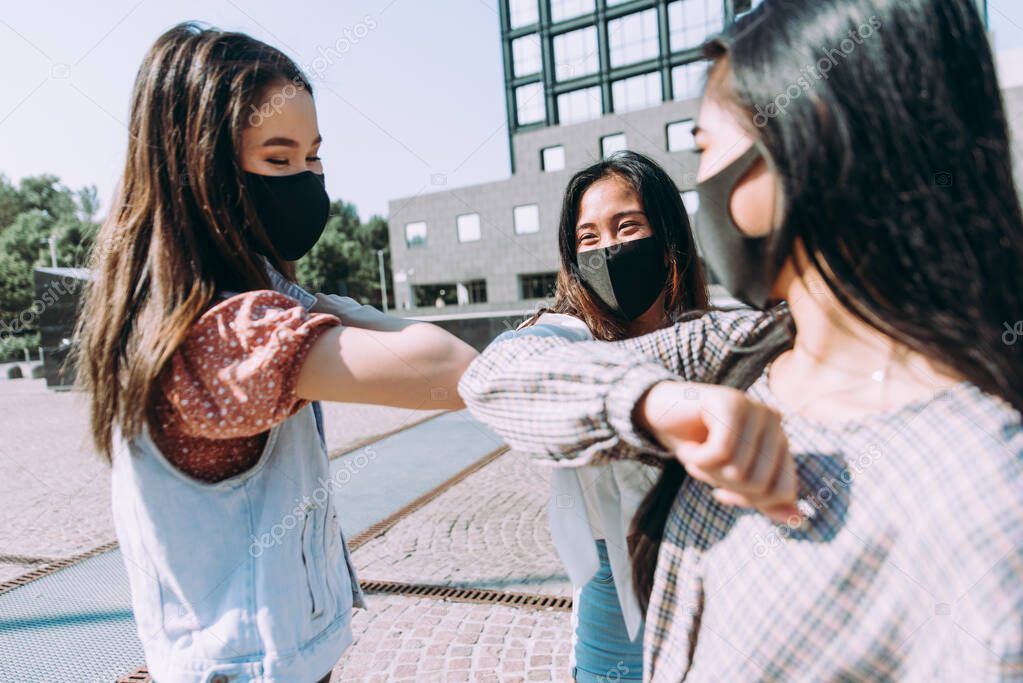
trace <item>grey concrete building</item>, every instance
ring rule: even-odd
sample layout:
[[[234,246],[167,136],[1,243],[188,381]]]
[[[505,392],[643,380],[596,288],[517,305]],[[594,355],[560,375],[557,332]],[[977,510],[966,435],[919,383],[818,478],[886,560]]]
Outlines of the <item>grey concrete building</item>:
[[[698,49],[703,40],[760,0],[499,0],[512,176],[505,180],[391,200],[389,204],[390,239],[396,306],[413,314],[527,310],[551,292],[558,266],[557,227],[562,194],[572,173],[614,151],[627,148],[650,156],[667,169],[682,192],[691,213],[697,209],[694,187],[697,158],[692,151],[691,129],[706,71]],[[1015,125],[1023,125],[1023,95],[1018,68],[1001,68],[1004,87]],[[1018,54],[1009,60],[1018,67]]]

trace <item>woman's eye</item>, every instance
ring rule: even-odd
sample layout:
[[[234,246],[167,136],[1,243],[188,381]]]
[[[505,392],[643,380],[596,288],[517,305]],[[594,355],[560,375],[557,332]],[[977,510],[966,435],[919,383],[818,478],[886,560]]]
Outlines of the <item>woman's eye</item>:
[[[321,157],[317,156],[312,156],[314,157],[309,157],[305,160],[312,162],[316,162],[321,161]]]
[[[639,224],[635,223],[627,223],[622,225],[619,229],[621,231],[629,231],[629,230],[633,231],[639,227]]]
[[[268,163],[276,165],[281,166],[287,165],[288,161],[285,159],[267,159]]]

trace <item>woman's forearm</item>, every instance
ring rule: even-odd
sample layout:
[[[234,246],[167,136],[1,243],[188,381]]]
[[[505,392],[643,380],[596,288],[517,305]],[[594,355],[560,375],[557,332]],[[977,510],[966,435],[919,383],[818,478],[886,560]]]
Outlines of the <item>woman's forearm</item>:
[[[584,465],[607,458],[638,457],[641,453],[663,455],[663,448],[636,429],[632,417],[636,402],[657,382],[678,378],[659,363],[644,358],[631,351],[604,342],[576,342],[554,335],[530,334],[514,333],[498,338],[467,370],[459,385],[459,391],[474,416],[496,431],[514,449],[531,455],[560,461],[569,466]]]
[[[459,378],[477,354],[473,348],[440,328],[430,324],[402,322],[398,330],[384,331],[345,326],[339,326],[323,334],[310,351],[299,376],[297,394],[303,399],[376,404],[417,409],[458,409],[464,407],[457,390]]]
[[[514,448],[534,456],[563,461],[571,467],[606,458],[633,458],[645,454],[663,455],[663,448],[633,423],[636,403],[659,381],[680,379],[690,382],[714,382],[723,363],[769,315],[764,313],[743,310],[712,313],[636,338],[615,342],[576,342],[552,326],[538,325],[502,335],[469,367],[458,388],[473,415],[496,431]]]

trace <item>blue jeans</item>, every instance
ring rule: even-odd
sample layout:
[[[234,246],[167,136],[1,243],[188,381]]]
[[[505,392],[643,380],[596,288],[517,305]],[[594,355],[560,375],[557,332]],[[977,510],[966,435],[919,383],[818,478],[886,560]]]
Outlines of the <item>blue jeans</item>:
[[[643,668],[642,655],[643,632],[641,628],[634,642],[629,640],[627,630],[622,614],[604,540],[596,541],[600,566],[599,570],[582,589],[579,599],[575,654],[576,663],[573,675],[577,683],[615,683],[619,681],[641,681]]]

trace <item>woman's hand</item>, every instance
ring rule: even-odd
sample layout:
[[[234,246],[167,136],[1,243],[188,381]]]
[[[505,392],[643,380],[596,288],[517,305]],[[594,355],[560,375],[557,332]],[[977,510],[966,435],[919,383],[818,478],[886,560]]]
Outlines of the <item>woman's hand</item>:
[[[676,455],[690,475],[715,487],[713,494],[723,504],[756,508],[775,522],[790,522],[803,519],[795,504],[797,489],[795,462],[788,449],[788,443],[781,426],[781,416],[775,411],[748,398],[745,393],[727,387],[681,382],[662,382],[657,384],[637,403],[634,415],[635,422]]]

